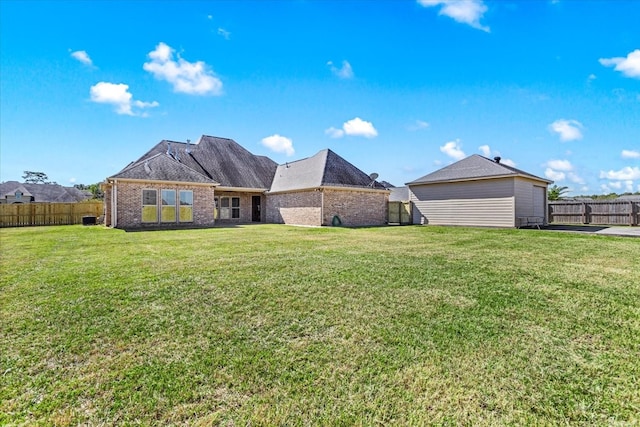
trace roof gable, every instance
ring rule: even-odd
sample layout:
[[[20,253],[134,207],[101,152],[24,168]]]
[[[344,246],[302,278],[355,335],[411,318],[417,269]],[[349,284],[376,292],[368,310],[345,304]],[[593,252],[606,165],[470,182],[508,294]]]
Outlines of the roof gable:
[[[310,157],[278,166],[269,192],[290,191],[324,186],[337,187],[345,187],[368,188],[385,189],[382,185],[373,180],[365,173],[329,149],[325,149]]]
[[[476,154],[475,154],[449,165],[408,183],[406,185],[424,184],[455,181],[472,180],[510,176],[514,177],[519,176],[528,178],[548,183],[553,182],[510,166],[506,165]]]

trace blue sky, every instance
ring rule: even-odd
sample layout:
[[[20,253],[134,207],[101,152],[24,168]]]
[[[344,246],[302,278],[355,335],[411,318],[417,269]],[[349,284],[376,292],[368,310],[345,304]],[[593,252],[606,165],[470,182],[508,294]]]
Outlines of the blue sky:
[[[202,134],[232,138],[255,154],[266,155],[280,163],[310,156],[328,147],[364,171],[399,186],[471,154],[500,155],[504,162],[569,187],[574,195],[640,190],[640,1],[509,0],[279,1],[23,1],[0,1],[0,181],[20,180],[24,170],[45,172],[50,179],[64,185],[97,183],[122,169],[162,139],[196,142]]]

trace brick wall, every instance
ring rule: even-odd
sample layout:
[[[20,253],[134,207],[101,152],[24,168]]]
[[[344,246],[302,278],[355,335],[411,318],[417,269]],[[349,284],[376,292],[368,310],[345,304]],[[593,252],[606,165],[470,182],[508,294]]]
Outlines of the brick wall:
[[[311,191],[297,192],[269,195],[267,195],[266,202],[266,222],[271,223],[289,224],[313,226],[318,226],[322,225],[321,218],[321,192],[313,190]]]
[[[214,226],[214,188],[190,185],[186,183],[181,184],[147,183],[117,182],[117,228],[156,228],[160,226],[169,228],[198,226],[199,227]],[[178,199],[180,190],[193,190],[193,221],[181,223],[152,223],[142,222],[142,190],[157,190],[158,203],[161,198],[162,189],[169,190],[176,190],[176,195]],[[105,204],[110,207],[111,200],[111,194],[105,194]],[[108,225],[112,225],[113,220],[108,212],[109,222],[104,222]],[[160,212],[157,219],[160,220]]]
[[[331,225],[334,216],[338,216],[343,226],[366,226],[383,225],[387,223],[388,198],[388,193],[384,192],[359,191],[355,190],[346,191],[342,190],[324,189],[324,212],[323,225]]]
[[[388,192],[359,191],[355,190],[335,190],[326,188],[321,190],[316,190],[267,195],[267,223],[278,223],[315,226],[326,225],[332,225],[333,218],[337,215],[344,226],[359,226],[382,225],[386,224],[387,218]]]

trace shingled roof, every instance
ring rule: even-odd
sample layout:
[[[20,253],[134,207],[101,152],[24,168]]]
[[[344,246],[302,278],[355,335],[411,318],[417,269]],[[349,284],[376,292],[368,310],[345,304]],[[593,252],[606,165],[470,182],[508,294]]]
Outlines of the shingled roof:
[[[530,174],[521,170],[476,154],[474,154],[461,160],[415,180],[408,183],[406,185],[424,184],[472,180],[503,177],[513,177],[518,176],[541,181],[551,184],[552,181]]]
[[[134,163],[134,165],[158,155],[163,155],[174,160],[178,164],[183,165],[219,184],[220,188],[244,188],[265,190],[269,188],[277,166],[275,162],[267,157],[254,155],[231,139],[203,135],[197,144],[193,144],[164,140],[160,142]],[[184,169],[176,169],[171,175],[180,174]],[[179,181],[188,181],[186,175]],[[127,171],[129,166],[120,173]]]
[[[205,183],[216,184],[215,181],[201,173],[181,163],[170,155],[160,153],[131,164],[117,174],[111,177],[112,178],[158,181],[171,181],[197,183]]]
[[[80,190],[74,187],[67,187],[57,184],[44,184],[22,183],[15,181],[0,182],[0,196],[5,199],[9,196],[14,196],[16,191],[22,192],[24,196],[34,198],[33,202],[48,202],[69,203],[78,202],[92,198],[92,194],[87,191]]]
[[[329,149],[325,149],[310,157],[278,166],[269,192],[278,192],[314,188],[323,186],[340,187],[372,188],[384,190],[383,186],[356,167]]]

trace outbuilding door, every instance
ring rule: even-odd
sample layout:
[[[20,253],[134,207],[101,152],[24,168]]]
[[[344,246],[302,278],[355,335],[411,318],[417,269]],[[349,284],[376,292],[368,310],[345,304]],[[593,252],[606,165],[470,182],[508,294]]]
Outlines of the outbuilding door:
[[[537,217],[546,218],[545,212],[546,208],[546,192],[544,187],[533,185],[533,216]]]

